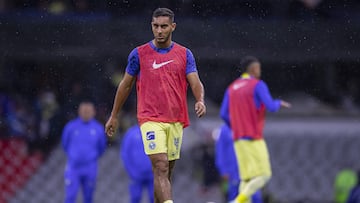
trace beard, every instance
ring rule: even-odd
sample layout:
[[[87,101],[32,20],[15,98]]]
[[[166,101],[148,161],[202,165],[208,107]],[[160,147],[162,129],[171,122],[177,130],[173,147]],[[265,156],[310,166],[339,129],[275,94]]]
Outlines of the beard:
[[[157,43],[164,43],[168,42],[169,38],[169,36],[164,36],[160,37],[157,37],[155,38]]]

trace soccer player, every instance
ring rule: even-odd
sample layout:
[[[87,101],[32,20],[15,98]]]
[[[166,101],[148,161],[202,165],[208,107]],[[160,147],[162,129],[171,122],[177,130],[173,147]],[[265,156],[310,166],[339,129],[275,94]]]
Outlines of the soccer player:
[[[66,193],[65,198],[65,203],[75,203],[76,201],[77,193],[80,187],[82,187],[84,203],[89,203],[93,202],[93,195],[96,183],[97,171],[97,159],[104,153],[106,146],[106,138],[103,127],[99,122],[94,119],[95,113],[95,108],[93,103],[87,101],[80,103],[78,113],[79,117],[69,122],[65,127],[62,136],[62,142],[63,148],[68,159],[67,162],[64,175],[65,181],[65,189]]]
[[[292,106],[289,103],[281,100],[273,100],[267,86],[264,81],[260,80],[261,74],[261,65],[258,59],[252,56],[247,56],[241,60],[241,67],[244,73],[240,78],[235,80],[227,89],[224,97],[221,109],[221,116],[226,123],[230,126],[233,132],[234,146],[238,163],[241,182],[239,189],[239,194],[235,200],[239,203],[243,203],[250,202],[250,198],[253,194],[264,186],[270,179],[272,174],[268,152],[266,144],[263,138],[263,130],[265,119],[265,111],[276,112],[282,107],[290,108]]]
[[[216,150],[215,159],[217,168],[225,184],[227,184],[227,198],[227,202],[234,203],[235,199],[238,194],[239,186],[240,183],[239,172],[235,152],[232,137],[232,132],[227,124],[223,124],[220,129],[220,133],[218,139],[216,140],[216,144],[215,148]],[[261,191],[257,191],[252,197],[252,203],[262,203]]]
[[[206,108],[204,102],[204,89],[198,75],[194,57],[190,50],[172,41],[172,34],[176,27],[174,20],[174,14],[170,9],[164,8],[158,8],[153,12],[151,25],[154,39],[147,43],[136,48],[130,53],[124,77],[119,84],[110,118],[106,124],[106,131],[109,136],[113,135],[118,126],[118,115],[135,82],[137,83],[137,115],[139,124],[141,129],[145,152],[150,158],[153,167],[155,200],[156,203],[172,203],[171,186],[170,180],[175,161],[179,159],[183,133],[183,129],[189,125],[189,121],[187,103],[187,87],[189,83],[196,101],[195,106],[196,116],[201,117],[206,113]]]
[[[143,143],[140,128],[138,125],[134,125],[126,132],[122,140],[120,151],[120,155],[123,162],[125,168],[131,180],[129,187],[130,191],[130,203],[140,203],[141,201],[142,190],[145,186],[147,189],[149,197],[149,203],[154,203],[154,195],[152,167],[149,157],[144,153]]]

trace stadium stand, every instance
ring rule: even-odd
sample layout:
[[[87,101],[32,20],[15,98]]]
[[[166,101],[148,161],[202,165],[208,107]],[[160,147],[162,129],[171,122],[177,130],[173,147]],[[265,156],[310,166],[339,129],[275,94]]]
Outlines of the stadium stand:
[[[331,202],[333,198],[333,182],[337,173],[343,168],[359,169],[358,154],[360,154],[360,139],[359,135],[360,127],[355,120],[348,119],[340,120],[313,120],[305,119],[299,120],[284,119],[280,120],[270,120],[266,128],[266,134],[273,165],[273,177],[266,189],[266,193],[270,194],[279,202],[285,203],[300,202],[324,203]],[[31,202],[37,203],[46,202],[62,202],[63,196],[63,173],[65,162],[65,157],[59,146],[52,152],[51,156],[25,186],[10,202],[14,203]],[[95,202],[128,202],[127,184],[128,180],[118,157],[118,151],[117,147],[111,147],[100,161],[99,174]],[[182,158],[177,165],[174,180],[174,199],[178,202],[205,202],[209,201],[220,202],[219,197],[221,196],[216,189],[206,194],[199,193],[200,182],[196,177],[197,172],[192,161],[193,155],[190,150],[184,150]],[[204,121],[212,127],[216,126],[214,121]]]
[[[267,138],[273,166],[273,177],[267,189],[270,193],[275,195],[277,199],[287,202],[312,202],[317,203],[332,202],[333,196],[333,182],[337,173],[343,168],[359,169],[360,167],[357,156],[360,151],[359,147],[356,147],[360,144],[359,129],[356,120],[350,121],[338,120],[325,122],[311,119],[308,121],[295,121],[275,123],[269,123],[267,130]]]
[[[31,155],[28,154],[26,144],[23,140],[19,139],[1,139],[0,142],[0,191],[0,202],[5,202],[12,197],[17,190],[19,190],[36,171],[41,164],[43,158],[40,153],[35,153]]]

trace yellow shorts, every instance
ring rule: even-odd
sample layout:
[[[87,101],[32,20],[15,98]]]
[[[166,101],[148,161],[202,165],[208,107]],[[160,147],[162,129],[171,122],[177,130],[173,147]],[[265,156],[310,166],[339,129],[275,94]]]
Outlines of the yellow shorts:
[[[141,130],[143,143],[144,145],[145,153],[148,155],[163,153],[167,153],[169,161],[175,160],[180,158],[180,151],[182,142],[183,132],[183,126],[180,122],[172,123],[155,122],[149,121],[151,122],[146,122],[140,126]]]
[[[234,146],[240,175],[241,179],[246,181],[258,176],[265,176],[263,175],[271,176],[272,173],[268,150],[266,144],[264,140],[247,140],[242,139],[235,141]]]

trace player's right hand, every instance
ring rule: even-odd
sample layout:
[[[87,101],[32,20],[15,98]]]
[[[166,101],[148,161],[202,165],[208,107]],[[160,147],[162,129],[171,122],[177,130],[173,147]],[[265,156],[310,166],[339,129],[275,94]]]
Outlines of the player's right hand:
[[[292,105],[288,102],[281,100],[280,104],[281,106],[282,107],[287,108],[291,108]]]
[[[110,137],[112,137],[115,133],[115,132],[118,127],[118,119],[114,117],[110,116],[110,117],[107,122],[105,126],[105,133]]]

